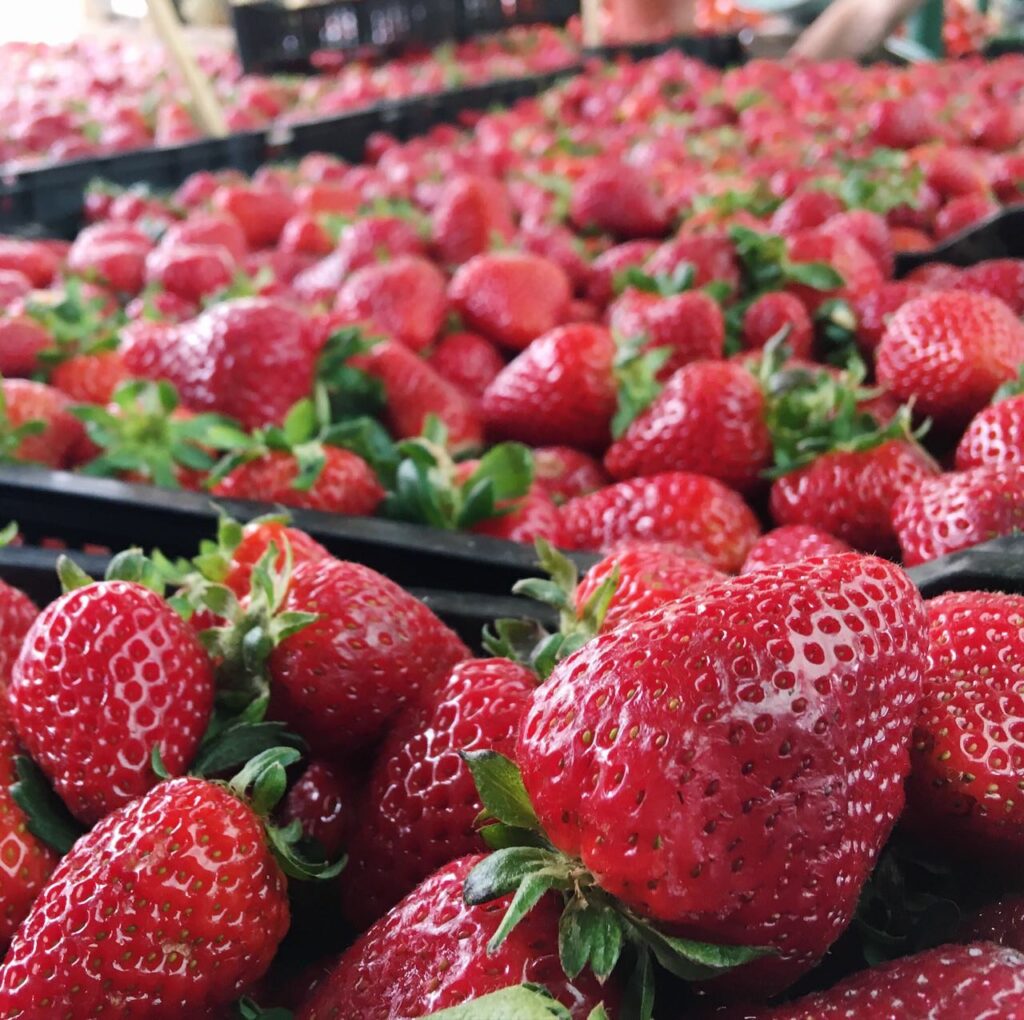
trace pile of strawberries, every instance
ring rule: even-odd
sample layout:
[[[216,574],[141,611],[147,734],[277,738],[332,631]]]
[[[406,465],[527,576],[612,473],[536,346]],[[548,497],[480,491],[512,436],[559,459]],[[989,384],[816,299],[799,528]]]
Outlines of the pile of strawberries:
[[[57,564],[64,594],[40,611],[24,594],[0,581],[0,880],[0,1017],[435,1020],[640,1020],[722,1016],[783,1020],[855,1017],[1018,1017],[1024,1014],[1024,899],[1018,863],[1024,837],[1020,790],[1024,755],[1024,596],[963,591],[924,601],[900,566],[873,556],[792,544],[732,578],[672,542],[624,541],[583,576],[545,541],[536,546],[548,578],[520,581],[515,590],[557,609],[557,629],[533,620],[499,620],[484,633],[482,658],[424,604],[372,569],[339,559],[278,517],[241,525],[227,519],[191,562],[126,550],[111,560],[105,581],[91,581],[66,557]]]
[[[573,549],[605,550],[628,538],[668,542],[726,572],[802,553],[853,548],[919,563],[1022,527],[1024,261],[996,258],[962,270],[936,262],[894,281],[895,251],[923,245],[1016,195],[1024,179],[1020,109],[1024,60],[896,70],[834,65],[789,69],[765,63],[721,73],[671,53],[646,64],[598,68],[534,100],[477,119],[470,133],[446,126],[406,143],[375,135],[363,166],[316,154],[291,167],[266,167],[248,181],[231,171],[195,174],[173,196],[97,189],[86,199],[90,223],[73,242],[0,240],[0,370],[5,378],[2,441],[6,458],[336,513],[370,515]]]
[[[124,152],[154,145],[174,145],[201,138],[184,84],[172,69],[163,46],[146,38],[83,37],[66,45],[7,43],[0,47],[0,106],[4,126],[0,136],[0,162],[8,172],[63,161]],[[211,46],[197,46],[196,56],[223,104],[231,131],[255,130],[275,124],[335,116],[386,101],[433,93],[459,86],[545,73],[579,61],[578,29],[572,24],[567,31],[548,26],[517,28],[456,44],[444,44],[427,53],[410,52],[382,63],[364,60],[322,61],[317,75],[244,75],[233,52]]]

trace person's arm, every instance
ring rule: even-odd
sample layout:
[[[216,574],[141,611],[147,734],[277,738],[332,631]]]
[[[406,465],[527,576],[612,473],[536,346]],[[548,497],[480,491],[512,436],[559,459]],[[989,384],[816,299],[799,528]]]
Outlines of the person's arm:
[[[792,56],[815,60],[857,58],[872,52],[888,37],[896,26],[921,6],[923,0],[835,0],[801,35],[790,51]]]

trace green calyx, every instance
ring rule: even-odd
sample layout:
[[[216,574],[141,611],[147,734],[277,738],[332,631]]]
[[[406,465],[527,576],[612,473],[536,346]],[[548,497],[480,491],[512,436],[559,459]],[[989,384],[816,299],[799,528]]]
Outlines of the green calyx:
[[[262,1008],[250,998],[244,997],[237,1004],[238,1017],[242,1020],[294,1020],[294,1015],[290,1010],[279,1007]]]
[[[461,1005],[448,1008],[418,1019],[420,1020],[513,1020],[571,1020],[571,1011],[560,1003],[542,986],[527,983],[502,989],[469,1001]],[[603,1005],[599,1004],[588,1015],[587,1020],[608,1020],[608,1015]]]
[[[179,404],[178,394],[170,383],[133,380],[120,384],[113,397],[113,408],[91,405],[77,405],[70,411],[83,422],[90,439],[104,451],[81,469],[83,474],[104,477],[117,477],[126,474],[139,475],[165,487],[180,487],[179,472],[184,469],[208,473],[216,463],[214,452],[244,441],[245,433],[238,424],[224,416],[210,413],[184,417],[174,416]]]
[[[477,905],[511,894],[510,904],[488,945],[488,952],[496,952],[519,922],[549,892],[560,894],[565,902],[559,925],[559,953],[563,971],[572,980],[588,967],[601,983],[609,977],[628,948],[634,962],[623,1016],[647,1020],[653,1016],[655,963],[681,979],[694,981],[710,979],[767,954],[768,949],[715,945],[667,935],[600,888],[595,878],[580,861],[563,854],[554,847],[542,829],[515,764],[495,751],[476,751],[461,755],[472,772],[484,809],[478,822],[486,822],[480,833],[495,850],[470,872],[463,887],[466,904]]]
[[[617,389],[617,406],[611,422],[611,431],[614,439],[620,438],[636,418],[640,416],[660,395],[662,388],[658,375],[671,356],[672,350],[668,346],[646,349],[647,336],[639,336],[623,339],[617,338],[617,351],[613,364],[613,371]]]
[[[301,880],[328,880],[338,876],[345,864],[345,858],[333,863],[308,858],[303,855],[301,826],[297,819],[282,828],[269,822],[268,818],[287,790],[287,768],[301,760],[300,751],[289,747],[272,747],[263,751],[247,762],[242,768],[226,785],[228,790],[239,799],[244,801],[262,819],[269,846],[282,870],[288,877]]]
[[[376,416],[387,406],[383,384],[379,380],[350,364],[350,359],[369,350],[380,342],[380,338],[368,336],[357,327],[346,327],[331,334],[319,355],[317,366],[317,381],[326,389],[330,404],[330,421],[336,423],[366,415]]]
[[[42,772],[32,759],[25,754],[15,755],[14,761],[16,780],[10,788],[12,798],[26,816],[26,823],[30,832],[61,856],[67,853],[78,839],[88,831],[71,814],[61,799],[55,792]]]
[[[911,406],[904,404],[889,422],[880,422],[862,407],[863,403],[878,395],[878,391],[861,387],[865,370],[859,359],[853,358],[845,372],[836,374],[823,368],[787,367],[788,351],[784,345],[785,333],[781,332],[768,343],[759,362],[751,366],[765,397],[765,421],[772,439],[774,462],[764,473],[767,478],[776,478],[808,465],[822,455],[832,452],[864,452],[892,440],[916,441],[928,429],[927,421],[914,432]]]
[[[542,680],[547,679],[556,664],[580,648],[599,633],[619,582],[619,572],[617,566],[578,611],[576,605],[578,572],[574,563],[542,537],[535,544],[540,566],[548,573],[548,578],[523,579],[514,585],[512,592],[552,607],[558,612],[559,630],[551,634],[537,621],[508,619],[496,621],[492,628],[485,629],[483,641],[485,647],[491,654],[512,659],[532,668]]]
[[[165,564],[166,560],[158,552],[148,557],[141,549],[133,547],[120,552],[111,559],[103,577],[104,581],[124,581],[142,585],[160,596],[164,597],[169,577]],[[58,558],[56,569],[63,593],[67,593],[94,583],[96,579],[87,574],[70,556],[63,554]]]
[[[626,289],[632,289],[662,297],[670,297],[692,289],[696,278],[696,268],[689,262],[683,261],[678,264],[670,274],[648,274],[636,266],[631,266],[615,274],[613,281],[613,288],[616,295],[621,295]]]
[[[760,232],[738,225],[730,228],[729,233],[742,267],[744,280],[744,294],[749,296],[782,289],[789,284],[798,284],[824,292],[840,288],[844,282],[841,275],[828,264],[814,262],[806,263],[789,261],[786,240],[782,236]]]
[[[382,480],[389,493],[381,509],[384,515],[395,520],[426,524],[447,530],[465,530],[478,523],[514,512],[531,487],[534,475],[533,457],[529,448],[520,443],[508,442],[497,444],[484,454],[468,476],[463,480],[459,465],[448,451],[446,428],[431,415],[424,426],[424,435],[416,439],[401,441],[395,448],[398,455]]]
[[[55,303],[36,299],[29,301],[26,307],[26,314],[40,324],[53,337],[54,345],[40,352],[38,359],[43,368],[42,374],[44,378],[59,364],[78,354],[94,354],[116,349],[118,345],[118,333],[125,321],[125,315],[119,310],[108,313],[101,298],[87,298],[83,292],[83,281],[71,277],[65,282],[62,295]]]
[[[1017,378],[1004,384],[997,389],[991,401],[994,404],[1024,394],[1024,364],[1022,364],[1018,372]]]

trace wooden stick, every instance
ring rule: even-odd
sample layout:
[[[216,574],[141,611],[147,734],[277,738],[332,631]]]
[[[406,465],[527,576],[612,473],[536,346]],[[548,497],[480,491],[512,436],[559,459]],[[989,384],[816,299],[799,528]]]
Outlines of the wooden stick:
[[[147,0],[149,13],[156,30],[182,75],[190,91],[200,126],[207,135],[218,138],[227,136],[229,131],[223,110],[209,81],[196,62],[189,48],[179,21],[170,0]]]

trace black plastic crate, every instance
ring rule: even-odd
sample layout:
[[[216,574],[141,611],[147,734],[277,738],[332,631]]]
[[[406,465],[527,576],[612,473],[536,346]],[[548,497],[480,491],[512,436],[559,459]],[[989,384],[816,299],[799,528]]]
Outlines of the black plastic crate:
[[[0,471],[0,521],[17,521],[26,541],[36,544],[47,538],[59,538],[73,547],[100,545],[116,550],[125,546],[158,547],[171,556],[191,554],[201,540],[215,532],[218,505],[242,521],[279,509],[265,503],[219,500],[215,504],[209,495],[120,482],[31,467],[1,466]],[[537,574],[536,557],[533,548],[500,539],[372,518],[346,516],[313,511],[288,510],[296,526],[309,533],[337,556],[369,565],[405,585],[506,595],[517,580]],[[587,554],[573,554],[582,567],[597,559]]]
[[[904,276],[917,267],[934,262],[944,262],[961,267],[967,267],[983,260],[997,258],[1024,258],[1024,204],[1005,208],[982,222],[966,228],[943,242],[935,248],[925,252],[902,253],[897,256],[895,273],[898,278]]]
[[[316,53],[327,52],[356,54],[364,51],[387,52],[408,47],[432,46],[453,37],[456,31],[456,0],[338,0],[297,8],[286,7],[274,0],[258,0],[258,2],[232,5],[232,16],[240,59],[246,72],[265,72],[282,70],[303,71],[312,69],[311,59]]]
[[[744,63],[748,57],[738,34],[709,35],[680,36],[652,43],[590,47],[584,50],[584,56],[613,61],[624,58],[633,61],[649,59],[674,50],[718,68],[726,68]]]

